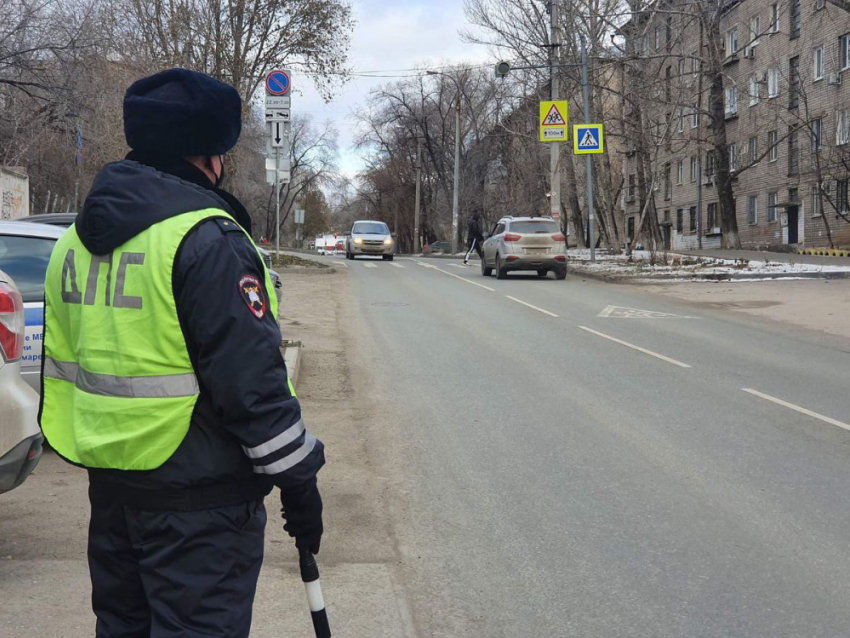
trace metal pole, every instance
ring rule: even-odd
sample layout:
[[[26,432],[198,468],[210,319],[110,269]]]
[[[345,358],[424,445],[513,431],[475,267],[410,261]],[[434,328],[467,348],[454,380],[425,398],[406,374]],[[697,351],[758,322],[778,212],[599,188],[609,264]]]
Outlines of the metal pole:
[[[589,236],[590,254],[591,262],[595,262],[594,218],[593,178],[592,171],[592,162],[591,155],[587,153],[586,158],[587,190],[589,220]],[[582,72],[582,85],[584,116],[584,120],[586,124],[590,124],[590,116],[587,63],[586,41],[584,35],[580,33]]]
[[[549,4],[550,20],[550,74],[551,100],[555,101],[559,99],[558,48],[560,44],[559,23],[559,6],[557,0],[550,0]],[[559,163],[560,153],[560,142],[551,142],[550,147],[550,215],[560,217],[561,191]]]
[[[461,114],[461,98],[459,86],[458,87],[455,120],[455,147],[454,170],[453,203],[452,226],[452,253],[456,254],[458,250],[459,205],[459,183],[460,161],[460,142],[461,132],[460,128]]]
[[[415,203],[414,220],[414,237],[413,252],[417,255],[420,251],[420,213],[421,169],[421,137],[417,141],[416,179]]]
[[[278,260],[280,259],[280,184],[279,161],[279,155],[275,150],[275,181],[276,203],[276,252]]]

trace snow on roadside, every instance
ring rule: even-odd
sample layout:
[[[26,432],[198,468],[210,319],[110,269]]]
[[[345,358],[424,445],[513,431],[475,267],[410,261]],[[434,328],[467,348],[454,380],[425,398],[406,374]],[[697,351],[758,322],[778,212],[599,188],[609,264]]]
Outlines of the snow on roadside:
[[[655,265],[651,263],[651,254],[647,251],[633,251],[631,262],[624,253],[611,254],[603,250],[596,251],[597,262],[590,263],[590,251],[586,249],[572,249],[567,252],[570,263],[587,271],[629,277],[656,277],[661,276],[686,279],[698,275],[747,275],[808,274],[850,272],[850,265],[824,265],[747,260],[731,260],[700,256],[656,253]]]

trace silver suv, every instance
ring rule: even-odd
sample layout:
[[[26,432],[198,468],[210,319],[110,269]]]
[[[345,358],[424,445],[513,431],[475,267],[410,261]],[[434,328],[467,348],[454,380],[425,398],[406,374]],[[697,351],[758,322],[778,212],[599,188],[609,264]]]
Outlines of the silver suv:
[[[556,280],[565,280],[567,272],[565,235],[561,232],[559,224],[550,217],[504,217],[496,223],[483,245],[483,258],[480,263],[483,276],[490,276],[494,269],[499,279],[506,279],[508,271],[536,271],[539,277],[546,277],[550,271],[554,272]]]

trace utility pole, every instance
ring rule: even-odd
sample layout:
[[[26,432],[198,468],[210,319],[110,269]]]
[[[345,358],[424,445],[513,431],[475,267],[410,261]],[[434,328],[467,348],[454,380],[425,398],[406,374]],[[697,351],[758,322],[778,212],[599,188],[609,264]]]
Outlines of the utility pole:
[[[461,97],[460,88],[456,82],[457,96],[455,115],[455,147],[454,170],[453,201],[452,226],[452,253],[456,254],[458,250],[459,205],[459,178],[460,168],[461,106]]]
[[[417,138],[417,145],[416,168],[415,212],[414,210],[414,228],[413,251],[417,255],[420,251],[420,202],[421,180],[421,138]]]
[[[594,218],[593,178],[592,171],[592,163],[591,154],[586,154],[587,194],[587,198],[589,218],[588,228],[589,232],[590,257],[591,262],[595,262]],[[586,41],[583,32],[580,36],[582,75],[582,85],[584,116],[585,125],[591,123],[590,115],[587,60]]]
[[[703,248],[701,215],[702,209],[702,181],[701,158],[701,144],[697,144],[697,149],[697,211],[696,215],[698,247],[700,250]],[[700,16],[700,48],[697,56],[699,63],[698,74],[698,96],[697,113],[698,123],[697,134],[699,139],[701,133],[701,128],[702,120],[701,116],[703,84],[703,71],[701,59],[703,48],[703,25],[702,16]]]
[[[558,0],[549,0],[547,7],[550,15],[550,37],[549,50],[551,101],[559,100],[559,82],[558,65],[560,41],[559,16],[559,9]],[[560,148],[560,142],[550,142],[550,214],[560,216],[561,201],[560,192],[560,172],[559,168]]]

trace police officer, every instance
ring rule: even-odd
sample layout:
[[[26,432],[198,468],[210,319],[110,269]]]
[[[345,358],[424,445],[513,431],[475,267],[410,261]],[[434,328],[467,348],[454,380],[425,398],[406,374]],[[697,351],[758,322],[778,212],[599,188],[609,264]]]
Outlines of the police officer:
[[[124,98],[124,132],[131,151],[125,160],[106,165],[98,174],[75,225],[57,242],[47,271],[41,424],[49,443],[65,460],[88,469],[91,510],[88,550],[97,638],[248,637],[256,585],[262,562],[266,513],[262,501],[275,485],[279,487],[285,526],[299,548],[318,552],[322,533],[322,504],[315,475],[324,463],[323,444],[307,431],[281,355],[274,288],[250,235],[250,218],[239,200],[219,188],[224,175],[223,155],[236,144],[241,128],[241,101],[236,89],[205,75],[176,68],[137,81]]]

